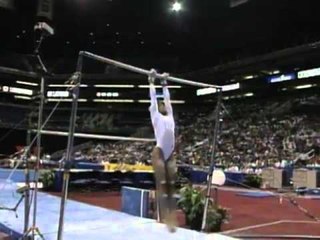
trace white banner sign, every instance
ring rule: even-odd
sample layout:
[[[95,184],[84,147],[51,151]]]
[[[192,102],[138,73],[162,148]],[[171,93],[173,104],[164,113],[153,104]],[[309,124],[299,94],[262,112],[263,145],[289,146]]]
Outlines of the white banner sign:
[[[315,68],[313,69],[312,69],[301,71],[298,72],[298,79],[311,78],[311,77],[320,76],[320,68]]]

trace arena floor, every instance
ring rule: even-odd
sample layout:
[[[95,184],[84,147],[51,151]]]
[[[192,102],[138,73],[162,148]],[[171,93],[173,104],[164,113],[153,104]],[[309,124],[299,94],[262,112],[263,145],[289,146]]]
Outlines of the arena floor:
[[[237,237],[256,234],[281,235],[301,235],[297,239],[306,239],[304,235],[320,236],[320,222],[316,222],[284,198],[281,205],[279,197],[253,198],[238,196],[234,189],[219,190],[218,197],[218,202],[225,207],[230,208],[231,217],[230,222],[223,226],[224,233],[228,235]],[[69,198],[79,201],[110,209],[120,210],[121,206],[121,198],[120,193],[110,192],[84,193],[77,193],[73,192],[69,194]],[[315,199],[295,198],[300,205],[315,216],[320,216],[320,210],[319,205],[320,199]],[[180,226],[185,227],[184,217],[182,212],[179,211],[178,215]],[[277,236],[271,239],[278,239]]]

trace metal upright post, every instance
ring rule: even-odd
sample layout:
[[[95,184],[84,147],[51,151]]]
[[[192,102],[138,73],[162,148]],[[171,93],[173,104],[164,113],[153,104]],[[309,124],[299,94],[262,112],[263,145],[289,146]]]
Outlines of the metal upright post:
[[[65,213],[65,207],[68,193],[68,189],[70,174],[70,166],[73,149],[74,137],[76,121],[77,112],[78,106],[78,102],[80,87],[81,80],[82,62],[83,57],[81,53],[78,58],[77,69],[73,85],[76,85],[72,90],[72,96],[73,100],[70,120],[68,141],[66,159],[64,164],[63,183],[61,201],[60,208],[60,212],[58,230],[57,239],[62,240],[63,238],[64,217]]]
[[[37,197],[38,193],[39,173],[40,166],[41,150],[41,132],[42,128],[43,112],[45,97],[44,89],[45,81],[44,77],[41,78],[40,93],[40,102],[38,110],[38,123],[36,139],[37,141],[37,156],[34,173],[34,178],[31,180],[34,181],[34,192],[30,201],[30,172],[29,165],[26,169],[27,174],[26,179],[26,184],[27,188],[28,196],[25,201],[25,215],[24,234],[22,239],[29,239],[28,235],[31,234],[33,240],[35,238],[35,234],[39,235],[43,240],[44,238],[39,229],[36,225],[37,215]],[[32,204],[33,202],[33,215],[32,226],[28,229],[29,221],[29,217]],[[28,155],[35,139],[29,143],[27,150],[28,152],[24,154],[24,158],[28,159]],[[31,130],[28,131],[30,135],[31,134]],[[27,165],[29,164],[27,159]]]
[[[34,237],[34,229],[36,228],[37,212],[37,205],[38,187],[38,183],[41,155],[41,131],[43,116],[43,112],[45,97],[45,89],[44,91],[45,85],[45,80],[43,76],[41,79],[40,102],[38,116],[38,120],[37,139],[37,157],[35,169],[35,179],[33,179],[35,183],[34,190],[34,197],[33,216],[33,224],[32,222],[33,235]]]
[[[205,231],[206,229],[206,225],[208,210],[211,192],[212,181],[212,177],[215,166],[215,159],[217,142],[219,134],[220,118],[221,105],[222,97],[222,91],[221,89],[217,89],[218,97],[217,106],[216,104],[215,121],[214,132],[213,136],[212,145],[212,149],[210,162],[210,166],[208,174],[208,178],[206,196],[206,201],[205,201],[203,217],[202,222],[201,231]]]
[[[25,198],[24,199],[24,234],[26,234],[29,228],[29,224],[30,206],[30,172],[29,167],[28,154],[23,158],[26,158],[22,160],[25,162],[25,178],[26,188],[24,194]],[[28,129],[27,131],[26,146],[29,146],[31,142],[31,131]],[[31,116],[29,116],[28,124],[28,128],[32,128],[31,127]]]

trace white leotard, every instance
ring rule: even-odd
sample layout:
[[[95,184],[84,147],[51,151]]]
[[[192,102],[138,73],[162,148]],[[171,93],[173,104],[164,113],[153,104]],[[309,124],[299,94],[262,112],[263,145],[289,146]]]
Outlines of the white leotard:
[[[150,86],[150,91],[151,105],[149,109],[154,130],[156,141],[156,146],[160,148],[163,152],[164,156],[164,160],[168,160],[172,154],[174,150],[175,144],[175,124],[174,120],[172,107],[170,101],[170,95],[167,87],[163,86],[164,103],[167,111],[167,115],[162,115],[158,110],[158,108],[156,96],[156,92],[155,88],[152,83]]]

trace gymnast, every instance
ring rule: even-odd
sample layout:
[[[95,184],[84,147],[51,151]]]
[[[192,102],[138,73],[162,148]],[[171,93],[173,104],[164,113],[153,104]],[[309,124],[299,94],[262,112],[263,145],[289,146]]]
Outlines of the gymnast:
[[[164,74],[161,82],[164,101],[158,101],[155,87],[156,71],[152,69],[149,78],[151,104],[149,108],[152,123],[156,140],[156,145],[153,150],[152,155],[152,162],[156,180],[157,198],[160,210],[159,211],[160,221],[166,224],[170,232],[174,232],[176,229],[175,200],[173,199],[175,179],[176,169],[176,162],[172,157],[175,146],[175,124],[173,114],[173,110],[170,101],[170,94],[167,85],[168,74]]]

